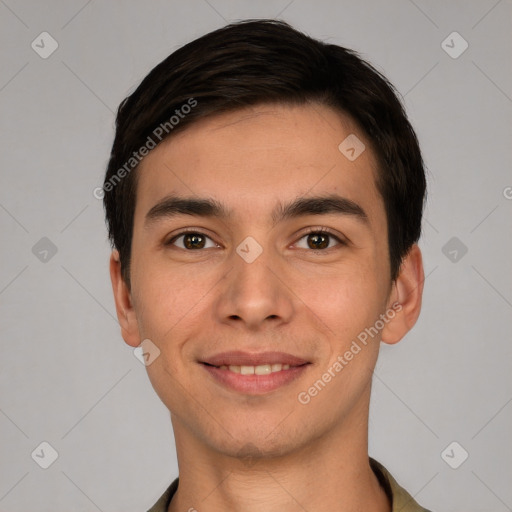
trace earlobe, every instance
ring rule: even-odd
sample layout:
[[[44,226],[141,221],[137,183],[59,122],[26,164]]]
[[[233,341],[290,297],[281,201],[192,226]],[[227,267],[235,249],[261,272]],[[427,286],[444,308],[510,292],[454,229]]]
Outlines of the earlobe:
[[[413,245],[403,260],[398,277],[393,285],[393,289],[389,299],[388,310],[394,309],[395,313],[394,315],[385,326],[382,332],[382,341],[388,344],[393,344],[399,342],[415,324],[419,316],[421,308],[424,279],[424,272],[421,252],[417,244]]]
[[[122,276],[119,254],[117,250],[113,250],[110,259],[109,267],[117,315],[121,329],[121,333],[123,338],[127,344],[133,347],[137,347],[140,343],[140,336],[136,317],[132,301],[131,293]]]

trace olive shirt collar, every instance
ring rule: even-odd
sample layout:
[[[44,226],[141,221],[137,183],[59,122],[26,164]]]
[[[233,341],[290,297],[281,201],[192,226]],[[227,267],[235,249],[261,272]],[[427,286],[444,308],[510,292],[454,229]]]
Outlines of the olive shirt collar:
[[[384,466],[370,457],[370,465],[377,477],[381,486],[384,490],[392,503],[392,512],[431,512],[420,506],[410,495],[406,490],[399,485],[390,473],[386,470]],[[176,478],[159,499],[147,512],[167,512],[170,502],[178,487],[179,478]]]

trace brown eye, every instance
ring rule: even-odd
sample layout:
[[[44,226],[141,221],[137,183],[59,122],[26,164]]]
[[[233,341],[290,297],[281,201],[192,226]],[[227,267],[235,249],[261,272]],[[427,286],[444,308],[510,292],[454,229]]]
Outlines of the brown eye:
[[[175,245],[180,248],[187,250],[195,250],[213,247],[216,247],[216,244],[207,236],[201,233],[197,232],[185,232],[175,237],[168,242],[169,245]],[[206,244],[210,243],[210,245]]]
[[[336,245],[344,245],[344,242],[339,238],[333,234],[327,231],[319,230],[311,230],[310,232],[301,237],[297,245],[299,248],[303,249],[322,250],[329,249]],[[333,240],[336,243],[332,243]]]
[[[308,246],[312,249],[326,249],[329,245],[329,236],[321,233],[315,233],[307,236],[307,240]]]
[[[205,245],[205,237],[199,234],[187,234],[185,235],[184,236],[184,244],[186,248],[191,249],[203,248]]]

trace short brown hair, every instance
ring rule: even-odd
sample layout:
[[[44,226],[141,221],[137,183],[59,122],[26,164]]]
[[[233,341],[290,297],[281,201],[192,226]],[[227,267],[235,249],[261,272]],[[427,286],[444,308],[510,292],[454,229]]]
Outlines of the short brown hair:
[[[103,187],[106,216],[112,246],[119,250],[123,279],[130,286],[130,258],[136,196],[138,152],[150,139],[157,143],[190,126],[201,118],[264,103],[304,104],[311,101],[322,103],[353,119],[371,141],[379,166],[376,184],[384,202],[387,218],[391,279],[396,280],[401,262],[413,243],[419,240],[426,187],[425,171],[417,138],[393,87],[384,76],[352,50],[316,40],[277,20],[246,20],[231,24],[207,34],[181,47],[152,69],[132,94],[121,102],[117,113],[115,137]],[[168,127],[161,132],[162,138],[153,135],[160,126]],[[191,100],[197,103],[184,114],[183,105],[191,105]],[[180,119],[172,123],[172,116]]]

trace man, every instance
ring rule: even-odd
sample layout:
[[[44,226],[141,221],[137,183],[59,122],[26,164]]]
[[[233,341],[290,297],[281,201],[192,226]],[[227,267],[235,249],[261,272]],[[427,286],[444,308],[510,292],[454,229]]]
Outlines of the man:
[[[247,20],[212,32],[179,49],[154,68],[130,97],[122,102],[117,115],[116,134],[103,188],[108,227],[113,247],[110,268],[117,313],[124,341],[135,348],[141,344],[152,386],[171,413],[180,474],[153,507],[152,512],[174,511],[424,511],[379,463],[368,457],[368,418],[371,382],[380,342],[395,344],[414,326],[420,312],[424,275],[418,242],[425,191],[424,167],[416,136],[389,82],[350,50],[316,41],[279,21]]]

